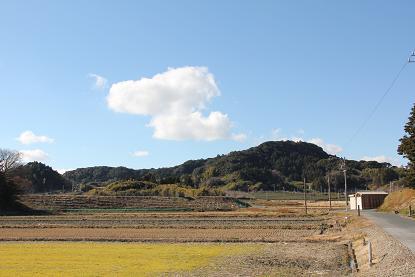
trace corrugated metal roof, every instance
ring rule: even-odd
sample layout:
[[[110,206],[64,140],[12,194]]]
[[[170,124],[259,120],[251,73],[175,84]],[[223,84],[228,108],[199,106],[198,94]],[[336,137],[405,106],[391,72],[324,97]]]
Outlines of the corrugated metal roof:
[[[356,194],[362,194],[360,195],[369,194],[388,194],[387,192],[381,191],[358,191],[360,192],[356,192]]]

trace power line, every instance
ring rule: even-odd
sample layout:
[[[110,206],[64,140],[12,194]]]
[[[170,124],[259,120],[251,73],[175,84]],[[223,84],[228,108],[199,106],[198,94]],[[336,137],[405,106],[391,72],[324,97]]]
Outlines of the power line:
[[[415,52],[414,50],[408,59],[402,66],[391,83],[387,89],[383,94],[374,107],[371,111],[367,118],[366,118],[355,132],[350,138],[348,142],[346,143],[346,147],[350,145],[350,144],[357,136],[366,126],[367,124],[374,115],[386,97],[392,89],[407,65],[412,62],[415,62]]]

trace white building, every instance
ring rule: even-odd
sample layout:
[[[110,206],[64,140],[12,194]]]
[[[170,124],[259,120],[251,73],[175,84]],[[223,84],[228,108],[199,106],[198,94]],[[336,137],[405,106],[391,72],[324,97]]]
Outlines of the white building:
[[[359,205],[361,210],[366,209],[373,209],[378,207],[382,204],[388,193],[381,191],[364,191],[360,192],[357,192],[354,194],[349,195],[349,199],[350,207],[351,210],[357,210]]]

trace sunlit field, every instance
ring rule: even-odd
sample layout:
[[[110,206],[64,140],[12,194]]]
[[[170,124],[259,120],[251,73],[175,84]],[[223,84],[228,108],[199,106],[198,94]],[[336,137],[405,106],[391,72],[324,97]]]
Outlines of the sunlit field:
[[[259,246],[235,244],[175,244],[153,243],[104,243],[82,242],[61,242],[39,243],[0,243],[0,276],[104,276],[152,276],[167,273],[185,273],[207,265],[216,258],[236,255],[252,251]]]

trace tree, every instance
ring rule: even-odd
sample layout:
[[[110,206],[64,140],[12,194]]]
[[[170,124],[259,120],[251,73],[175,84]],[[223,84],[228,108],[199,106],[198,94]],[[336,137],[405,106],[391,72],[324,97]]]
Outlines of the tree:
[[[42,163],[38,162],[30,162],[25,165],[14,169],[11,175],[13,175],[13,179],[16,184],[21,184],[25,186],[25,191],[33,193],[59,191],[65,190],[66,191],[71,190],[71,186],[70,182],[57,172],[50,167]],[[28,181],[29,185],[25,185]]]
[[[21,165],[21,154],[20,152],[6,149],[0,149],[0,172],[3,172],[6,176],[10,171],[10,170],[14,169]]]
[[[21,155],[19,152],[5,149],[0,149],[0,210],[4,210],[13,209],[15,205],[16,196],[19,191],[14,183],[9,173],[21,165]]]
[[[14,183],[6,177],[6,175],[2,172],[0,172],[0,210],[10,210],[14,208],[15,204],[16,196],[18,192],[18,190]]]
[[[409,160],[408,167],[408,171],[407,175],[405,179],[410,186],[415,186],[415,104],[411,111],[410,116],[404,128],[406,134],[400,139],[400,144],[398,147],[398,153],[403,156]]]

